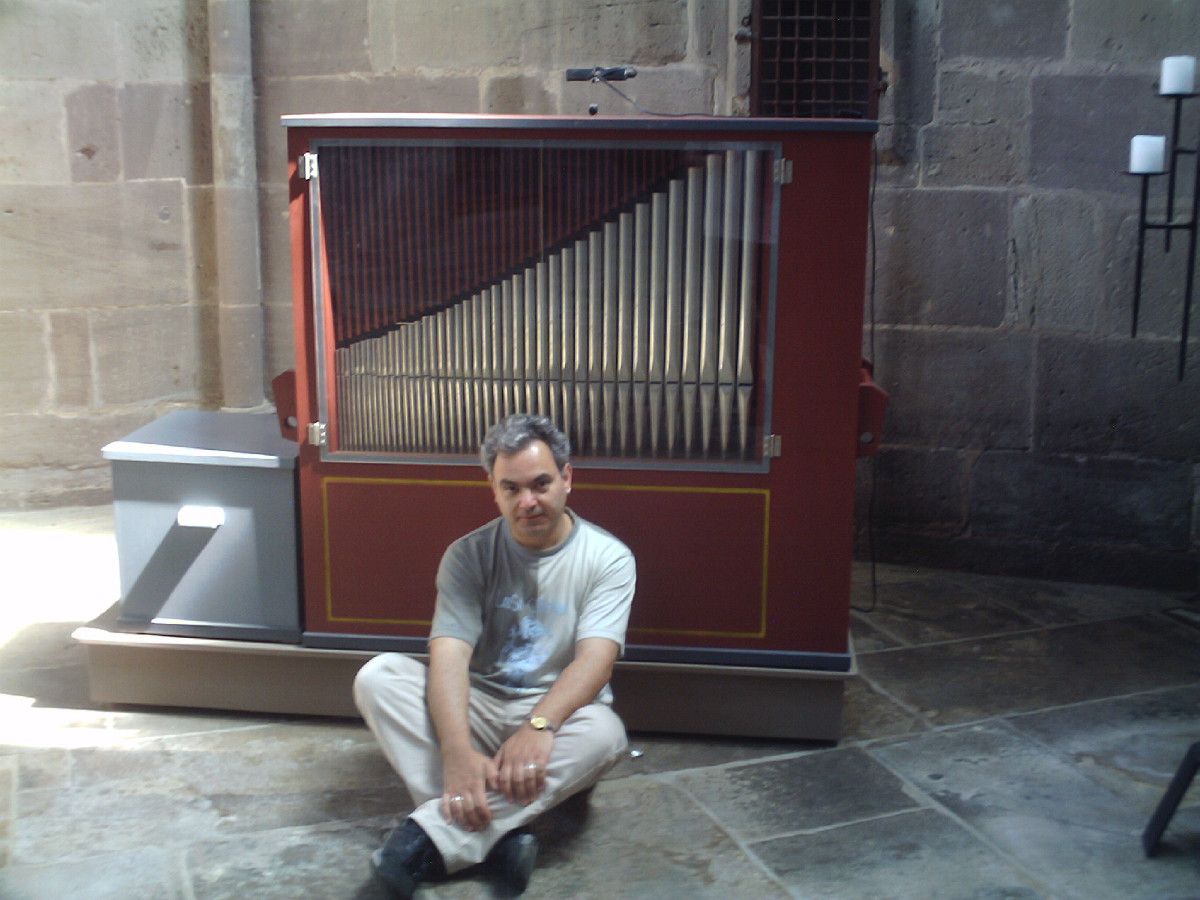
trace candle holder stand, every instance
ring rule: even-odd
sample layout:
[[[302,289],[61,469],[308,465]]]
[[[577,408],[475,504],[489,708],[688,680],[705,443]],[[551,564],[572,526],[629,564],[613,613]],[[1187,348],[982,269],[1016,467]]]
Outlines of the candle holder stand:
[[[1200,207],[1200,147],[1181,147],[1179,139],[1184,101],[1200,95],[1190,93],[1169,96],[1174,102],[1172,130],[1169,146],[1167,172],[1135,173],[1140,179],[1140,203],[1131,335],[1136,338],[1138,325],[1144,271],[1146,232],[1151,231],[1164,231],[1164,252],[1170,252],[1172,234],[1176,231],[1187,232],[1188,245],[1177,376],[1182,381],[1185,372],[1190,325],[1190,316],[1194,290],[1197,247],[1197,214]],[[1189,218],[1175,222],[1178,166],[1181,157],[1192,157],[1194,171]],[[1163,175],[1167,175],[1165,218],[1160,221],[1151,221],[1148,216],[1148,206],[1150,179]]]

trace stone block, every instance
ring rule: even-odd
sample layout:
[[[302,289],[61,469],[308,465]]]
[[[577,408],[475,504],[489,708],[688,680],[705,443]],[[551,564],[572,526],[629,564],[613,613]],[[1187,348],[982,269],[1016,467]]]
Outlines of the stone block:
[[[320,76],[370,72],[368,12],[368,0],[260,0],[251,4],[251,27],[255,43],[254,49],[256,73],[262,77]],[[418,44],[428,39],[431,23],[418,15],[407,24],[409,36]],[[445,35],[452,43],[464,24],[463,14],[450,4],[437,4],[448,12],[453,9],[456,23]],[[404,3],[403,8],[426,5]],[[453,52],[446,58],[457,59]]]
[[[1103,290],[1103,270],[1107,251],[1101,239],[1097,206],[1092,199],[1072,194],[1042,194],[1019,198],[1014,209],[1014,279],[1019,320],[1034,326],[1088,332],[1095,328]]]
[[[869,512],[873,514],[875,524],[884,528],[902,526],[948,534],[958,533],[966,526],[968,457],[964,451],[953,450],[883,446],[871,462],[859,465],[856,504],[859,518],[865,519]],[[870,507],[872,490],[874,494],[873,511]]]
[[[109,466],[98,464],[92,466],[68,469],[59,466],[32,468],[0,468],[0,510],[31,510],[79,506],[96,506],[112,503],[111,471]]]
[[[264,304],[277,304],[290,306],[293,301],[293,260],[291,251],[286,186],[266,186],[260,192],[260,233],[263,286],[262,292]]]
[[[83,0],[6,0],[3,7],[0,35],[0,79],[69,79],[73,81],[114,81],[119,77],[118,50],[119,17],[108,3]]]
[[[1005,319],[1008,278],[1009,197],[1000,191],[920,190],[916,191],[879,191],[876,210],[878,283],[877,291],[880,320],[887,323],[970,326],[996,326]]]
[[[82,311],[62,311],[49,313],[51,365],[53,380],[53,404],[58,407],[85,407],[90,403],[92,385],[91,332],[88,314]]]
[[[198,306],[215,305],[217,294],[216,228],[214,206],[214,188],[210,185],[187,187],[185,198],[190,213],[192,240],[192,295]],[[283,206],[286,210],[286,199]]]
[[[1078,75],[1052,74],[1035,76],[1032,83],[1032,118],[1031,123],[1030,180],[1038,186],[1106,192],[1136,198],[1137,186],[1134,179],[1122,174],[1129,165],[1129,138],[1138,133],[1162,134],[1166,121],[1163,109],[1153,99],[1152,90],[1146,79],[1106,73],[1102,75]],[[1147,97],[1145,102],[1136,101],[1141,96]]]
[[[0,131],[0,165],[3,169],[3,181],[10,183],[64,183],[70,181],[70,168],[65,143],[64,99],[59,85],[40,81],[0,81],[0,108],[4,114],[4,126]]]
[[[188,299],[189,283],[183,193],[180,181],[62,186],[24,186],[0,185],[0,271],[4,271],[4,288],[0,302],[9,309],[79,308],[183,302]]]
[[[971,533],[983,537],[1011,534],[1023,538],[1131,544],[1176,551],[1187,550],[1191,538],[1192,463],[1161,462],[1157,460],[1000,452],[984,452],[975,467],[971,484]]]
[[[266,304],[264,308],[264,326],[266,334],[265,363],[265,378],[268,383],[274,377],[282,372],[296,368],[293,308],[290,304]]]
[[[544,79],[539,76],[518,75],[497,76],[486,82],[483,88],[483,105],[485,112],[492,114],[550,114],[556,111],[554,99],[547,90]]]
[[[1005,70],[985,71],[976,69],[950,70],[941,71],[936,114],[937,120],[944,123],[997,124],[1021,124],[1029,117],[1030,103],[1030,81],[1028,77]]]
[[[882,156],[903,164],[917,158],[917,133],[919,128],[932,121],[934,113],[934,99],[937,95],[937,70],[940,57],[938,30],[940,10],[936,0],[913,0],[893,10],[893,4],[882,4],[882,14],[887,23],[881,29],[881,56],[886,62],[890,85],[881,102],[880,117],[893,126],[888,134],[881,135]]]
[[[101,453],[103,445],[121,438],[166,412],[166,408],[148,409],[109,414],[79,415],[26,414],[6,416],[4,420],[7,437],[0,445],[0,468],[37,469],[41,467],[80,468],[108,466]]]
[[[90,84],[79,87],[64,98],[67,121],[67,149],[70,155],[72,180],[76,182],[112,182],[119,178],[121,170],[121,148],[118,130],[118,106],[116,88],[109,84]]]
[[[588,84],[567,84],[563,86],[563,110],[565,114],[586,115],[590,103],[598,103],[601,116],[645,116],[638,106],[653,113],[684,114],[710,114],[714,111],[712,72],[707,69],[691,66],[673,66],[664,68],[640,69],[635,79],[618,86],[633,102],[626,101],[604,85]]]
[[[201,350],[197,363],[196,379],[197,391],[197,403],[206,408],[221,408],[225,402],[221,381],[221,364],[219,318],[218,310],[215,305],[197,306],[196,313],[197,343]]]
[[[921,133],[923,182],[934,187],[957,186],[1001,187],[1018,183],[1024,179],[1028,149],[1027,131],[1024,127],[1004,125],[953,124],[926,126]]]
[[[219,351],[222,406],[232,409],[249,409],[261,406],[264,401],[263,386],[265,381],[263,369],[265,341],[262,306],[249,306],[223,307],[218,311],[216,324],[219,337]]]
[[[0,358],[3,362],[3,380],[4,390],[0,392],[0,413],[33,412],[38,410],[46,400],[49,383],[49,364],[45,344],[45,327],[41,315],[24,312],[0,312]],[[11,440],[6,434],[5,441]]]
[[[1157,61],[1165,56],[1196,53],[1194,36],[1200,33],[1200,4],[1189,2],[1133,2],[1129,0],[1088,0],[1077,4],[1071,26],[1071,45],[1073,58],[1089,61],[1145,63],[1152,60],[1157,77]],[[1193,40],[1181,42],[1181,36],[1193,36]]]
[[[1186,282],[1187,247],[1185,234],[1174,234],[1170,252],[1166,252],[1163,233],[1148,232],[1145,238],[1141,292],[1137,313],[1137,335],[1143,337],[1155,336],[1173,338],[1180,334]],[[1129,337],[1133,328],[1133,309],[1136,281],[1138,214],[1136,210],[1116,209],[1106,213],[1102,220],[1101,246],[1106,255],[1104,304],[1102,308],[1101,331],[1120,337]],[[1150,214],[1157,219],[1163,218],[1161,209]]]
[[[180,178],[192,183],[212,183],[212,166],[211,131],[208,87],[204,84],[155,84],[128,84],[121,90],[119,99],[122,154],[125,178],[138,180]]]
[[[191,401],[197,397],[196,349],[197,325],[195,309],[185,306],[160,306],[104,310],[94,312],[92,330],[97,373],[99,402],[104,405],[143,404],[152,401]]]
[[[942,47],[945,58],[967,57],[1015,59],[1062,59],[1066,53],[1070,11],[1070,0],[991,0],[985,4],[973,0],[944,0],[942,14]]]
[[[1158,340],[1092,340],[1046,335],[1039,340],[1035,404],[1035,445],[1041,453],[1128,454],[1162,460],[1195,460],[1200,440],[1200,380],[1194,374],[1200,367],[1200,346],[1192,344],[1192,375],[1181,382],[1175,377],[1179,351],[1175,342]]]
[[[875,380],[891,395],[883,437],[885,444],[933,447],[990,448],[1024,448],[1029,446],[1030,395],[1034,367],[1033,338],[1025,332],[881,328],[877,331]]]
[[[208,76],[209,68],[207,17],[208,4],[170,0],[110,0],[118,25],[121,73],[123,82],[156,82],[177,83]]]
[[[516,66],[526,69],[549,69],[603,65],[660,66],[684,60],[688,51],[689,13],[686,0],[616,0],[603,4],[558,4],[535,0],[481,0],[472,4],[468,16],[460,6],[431,0],[419,0],[401,4],[386,2],[372,6],[372,59],[377,71],[454,68],[461,69]],[[384,41],[392,37],[392,50],[389,54]]]
[[[261,292],[261,274],[258,223],[258,187],[253,186],[215,186],[212,191],[214,228],[213,239],[215,258],[220,277],[214,288],[219,304],[228,307],[258,306]]]
[[[594,64],[628,64],[651,67],[680,62],[686,58],[690,31],[688,0],[616,0],[592,6],[569,4],[545,4],[535,0],[526,0],[526,7],[543,11],[540,22],[521,37],[521,63],[526,66],[572,66]],[[613,55],[612,61],[579,62],[592,59],[599,48]]]
[[[965,535],[951,539],[942,534],[927,535],[917,530],[878,529],[874,543],[877,559],[892,563],[994,574],[1098,584],[1126,585],[1167,590],[1195,590],[1198,574],[1197,560],[1192,553],[1149,549],[1130,544],[1095,543],[1027,538],[1012,534],[984,537]]]

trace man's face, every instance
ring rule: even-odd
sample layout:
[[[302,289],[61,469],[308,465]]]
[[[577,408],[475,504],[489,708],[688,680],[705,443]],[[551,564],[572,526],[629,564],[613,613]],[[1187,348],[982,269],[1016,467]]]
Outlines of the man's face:
[[[571,487],[572,470],[568,463],[560,473],[549,447],[543,441],[535,440],[519,452],[510,455],[500,454],[495,459],[490,481],[498,508],[508,523],[514,539],[529,550],[546,550],[564,541],[571,529],[571,521],[565,510]]]

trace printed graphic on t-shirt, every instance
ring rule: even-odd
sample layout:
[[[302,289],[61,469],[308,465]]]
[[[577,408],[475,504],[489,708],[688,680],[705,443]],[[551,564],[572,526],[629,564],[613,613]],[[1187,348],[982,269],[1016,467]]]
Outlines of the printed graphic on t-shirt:
[[[533,615],[526,615],[521,617],[517,623],[510,628],[508,638],[501,651],[498,667],[502,676],[511,684],[525,684],[528,678],[540,670],[549,657],[552,650],[548,629]]]

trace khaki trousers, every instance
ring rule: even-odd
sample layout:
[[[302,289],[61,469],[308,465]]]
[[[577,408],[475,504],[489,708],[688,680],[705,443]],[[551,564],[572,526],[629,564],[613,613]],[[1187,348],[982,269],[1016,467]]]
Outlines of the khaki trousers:
[[[454,872],[483,861],[491,847],[508,832],[527,823],[546,810],[594,784],[615,763],[628,744],[621,720],[606,704],[594,703],[580,709],[558,728],[546,774],[546,789],[532,804],[523,807],[492,791],[487,792],[493,821],[484,831],[472,832],[444,821],[440,807],[442,792],[442,763],[436,735],[426,704],[427,666],[401,653],[386,653],[372,659],[359,671],[354,684],[355,702],[386,756],[403,781],[416,807],[412,816],[438,847],[448,872]],[[473,688],[470,693],[469,712],[472,735],[479,751],[491,756],[522,723],[539,699],[538,695],[509,702]]]

